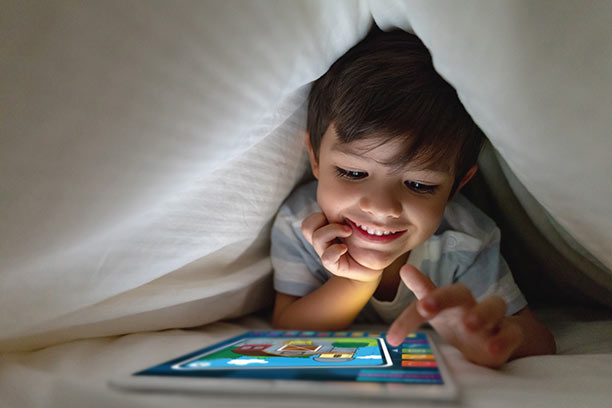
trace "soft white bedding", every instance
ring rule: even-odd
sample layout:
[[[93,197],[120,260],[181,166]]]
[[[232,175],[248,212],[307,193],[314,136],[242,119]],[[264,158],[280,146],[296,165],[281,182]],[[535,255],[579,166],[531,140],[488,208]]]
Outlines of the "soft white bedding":
[[[329,406],[350,407],[365,406],[356,402],[327,404],[315,403],[311,400],[292,400],[285,398],[236,398],[201,395],[197,396],[131,393],[121,392],[107,387],[106,380],[118,375],[148,367],[247,330],[270,327],[268,321],[262,317],[253,316],[228,322],[221,322],[190,330],[170,330],[82,340],[50,347],[38,351],[7,354],[0,357],[0,407],[70,407],[74,406],[101,407],[234,407],[294,407]],[[466,362],[457,351],[448,345],[442,345],[441,349],[462,391],[462,396],[456,407],[608,407],[612,394],[612,314],[587,309],[541,310],[538,316],[552,328],[558,344],[559,354],[555,356],[530,357],[513,361],[499,370],[488,369]],[[422,406],[423,404],[406,402],[395,406]]]
[[[365,34],[373,20],[384,29],[398,27],[415,31],[432,52],[436,68],[457,90],[468,110],[490,139],[496,151],[480,161],[484,182],[512,231],[520,256],[535,252],[516,273],[528,281],[533,278],[531,295],[557,287],[612,307],[612,184],[611,137],[612,119],[612,3],[562,0],[524,1],[309,0],[297,1],[67,1],[42,2],[26,0],[3,3],[0,11],[0,341],[0,402],[8,406],[89,406],[202,405],[202,400],[185,397],[126,396],[107,391],[103,381],[117,372],[174,355],[166,346],[171,342],[180,353],[265,322],[252,317],[231,324],[217,323],[194,330],[160,330],[201,326],[225,318],[245,316],[270,304],[269,222],[285,196],[308,174],[302,140],[308,84]],[[519,360],[496,372],[470,365],[449,348],[444,348],[465,390],[464,406],[602,406],[611,398],[611,317],[592,321],[552,310],[545,317],[557,335],[562,355]]]
[[[457,88],[459,95],[516,177],[508,192],[517,195],[528,215],[520,223],[532,222],[554,246],[537,248],[542,258],[553,260],[532,273],[612,306],[612,250],[612,207],[610,115],[612,108],[612,44],[612,2],[518,2],[362,0],[322,1],[183,1],[178,5],[165,1],[41,2],[25,1],[3,3],[0,24],[2,118],[0,122],[0,226],[0,350],[23,350],[77,338],[198,325],[251,312],[270,302],[267,239],[271,218],[286,195],[304,177],[306,166],[302,142],[308,84],[365,34],[374,19],[381,27],[413,28],[431,50],[436,68]],[[492,179],[493,192],[503,183]]]

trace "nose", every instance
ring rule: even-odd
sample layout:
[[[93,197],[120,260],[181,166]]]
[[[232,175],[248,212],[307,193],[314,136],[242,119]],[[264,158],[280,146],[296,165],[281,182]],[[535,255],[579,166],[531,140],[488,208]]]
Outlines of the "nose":
[[[366,212],[378,217],[385,218],[399,218],[402,213],[403,208],[402,203],[394,192],[381,189],[379,189],[363,196],[360,200],[360,207],[362,211]]]

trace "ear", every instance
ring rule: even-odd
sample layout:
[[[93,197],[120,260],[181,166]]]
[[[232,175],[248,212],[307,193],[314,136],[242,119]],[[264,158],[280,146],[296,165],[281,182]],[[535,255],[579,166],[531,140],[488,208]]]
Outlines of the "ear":
[[[319,165],[318,161],[315,157],[310,141],[310,137],[308,132],[305,132],[305,144],[308,150],[310,163],[313,175],[318,180],[319,169]]]
[[[453,195],[453,197],[473,178],[476,173],[478,169],[478,165],[474,165],[467,171],[462,179],[458,185]]]

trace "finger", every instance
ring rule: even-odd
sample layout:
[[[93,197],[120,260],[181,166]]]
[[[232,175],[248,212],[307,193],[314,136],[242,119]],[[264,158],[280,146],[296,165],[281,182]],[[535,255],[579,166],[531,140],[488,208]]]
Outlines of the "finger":
[[[322,263],[325,268],[329,270],[334,270],[339,269],[340,258],[348,251],[348,247],[344,244],[335,244],[330,246],[322,253],[321,258]]]
[[[431,280],[430,278],[425,275],[414,266],[407,264],[400,269],[400,277],[405,284],[415,295],[417,299],[421,299],[436,288],[435,284]]]
[[[464,317],[463,321],[467,328],[472,331],[487,330],[492,330],[498,327],[505,316],[506,310],[507,308],[506,303],[500,296],[490,296],[474,306]]]
[[[319,256],[322,256],[329,246],[335,243],[336,238],[344,238],[349,236],[352,234],[352,230],[349,226],[335,223],[325,225],[314,231],[312,238],[312,245]]]
[[[399,345],[407,336],[409,334],[415,330],[427,320],[421,316],[417,310],[415,302],[409,306],[396,318],[387,331],[386,339],[389,344],[393,346]]]
[[[491,354],[498,355],[502,355],[509,358],[513,351],[518,348],[524,339],[524,335],[521,329],[518,325],[510,323],[506,321],[502,325],[498,333],[490,338],[487,345],[488,350]]]
[[[323,213],[318,212],[309,216],[303,220],[301,227],[301,231],[304,236],[308,242],[312,245],[312,238],[314,231],[315,231],[328,223],[327,219]]]
[[[429,319],[433,318],[437,314],[446,309],[457,307],[463,307],[472,308],[476,303],[476,302],[469,288],[461,284],[454,284],[435,289],[432,291],[417,303],[417,308],[420,314]]]

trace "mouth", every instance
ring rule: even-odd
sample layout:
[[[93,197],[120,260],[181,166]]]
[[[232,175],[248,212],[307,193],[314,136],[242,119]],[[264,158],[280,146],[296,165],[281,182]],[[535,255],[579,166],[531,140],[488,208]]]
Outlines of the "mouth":
[[[384,243],[392,241],[398,238],[404,234],[408,230],[393,230],[381,229],[370,227],[365,226],[357,223],[347,218],[346,219],[347,222],[358,236],[368,241],[377,242],[382,242]]]

